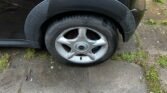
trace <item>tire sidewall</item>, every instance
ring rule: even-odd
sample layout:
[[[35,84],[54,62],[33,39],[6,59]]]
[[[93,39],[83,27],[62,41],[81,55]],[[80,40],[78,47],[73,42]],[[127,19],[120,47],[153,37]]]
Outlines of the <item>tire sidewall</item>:
[[[109,58],[113,55],[116,49],[118,40],[118,36],[116,30],[115,31],[112,24],[107,24],[100,19],[101,18],[89,17],[72,17],[70,18],[66,18],[60,21],[58,21],[49,26],[49,28],[46,33],[45,39],[45,43],[48,50],[53,56],[55,58],[62,62],[70,64],[81,64],[83,65],[85,63],[75,63],[68,60],[62,57],[57,51],[55,47],[55,42],[57,38],[61,33],[67,29],[74,27],[88,27],[94,29],[105,36],[107,40],[108,44],[108,49],[106,53],[103,57],[96,61],[91,63],[87,63],[84,65],[97,64],[103,62]]]

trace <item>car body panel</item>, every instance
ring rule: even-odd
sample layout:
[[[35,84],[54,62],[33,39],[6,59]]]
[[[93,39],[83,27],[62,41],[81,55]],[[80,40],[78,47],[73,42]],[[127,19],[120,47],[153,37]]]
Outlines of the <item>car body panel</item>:
[[[40,0],[0,0],[0,39],[27,39],[25,38],[24,29],[24,24],[27,16],[34,6],[35,6],[40,2],[42,1]]]
[[[63,13],[72,12],[76,12],[80,11],[79,14],[83,12],[88,12],[100,14],[107,16],[115,21],[119,24],[120,24],[124,32],[124,40],[127,41],[130,37],[131,34],[135,31],[136,25],[134,17],[130,10],[124,5],[118,1],[112,0],[107,0],[104,2],[101,0],[88,0],[80,1],[80,3],[77,2],[78,0],[56,0],[51,0],[49,1],[45,0],[32,10],[27,18],[25,25],[25,31],[27,39],[31,41],[40,42],[42,36],[40,28],[44,21],[51,18],[55,16],[55,15],[64,14],[63,16],[67,16],[67,15]],[[116,7],[119,10],[115,11]],[[101,5],[103,6],[100,6]],[[123,15],[125,16],[122,16]],[[30,27],[32,28],[29,28]]]
[[[18,41],[18,42],[17,46],[21,45],[25,47],[26,45],[30,47],[34,47],[37,48],[41,46],[40,44],[41,36],[41,26],[49,19],[61,13],[72,11],[87,11],[100,13],[104,15],[106,15],[110,17],[113,17],[113,19],[122,25],[124,30],[126,29],[126,36],[125,41],[129,41],[128,40],[135,30],[135,29],[137,25],[140,21],[142,16],[145,9],[145,0],[119,0],[120,2],[116,0],[106,0],[105,2],[102,0],[83,0],[78,2],[78,0],[26,0],[1,0],[0,3],[0,41]],[[112,3],[116,3],[120,5],[121,5],[122,9],[119,9],[119,11],[115,11],[115,9],[111,9],[111,7],[114,8],[119,8]],[[135,23],[132,20],[131,22],[129,26],[126,22],[129,20],[130,20],[134,19]],[[34,15],[40,15],[37,13],[42,13],[41,16],[32,16]],[[42,6],[41,3],[43,1],[45,5]],[[37,17],[35,18],[30,18],[29,16],[30,16]],[[21,43],[24,39],[26,43]],[[0,46],[5,44],[0,42]],[[132,11],[133,9],[137,9],[137,11]],[[32,12],[35,13],[36,11],[36,14],[31,14]],[[131,17],[133,19],[127,19]],[[41,7],[41,10],[38,8]],[[30,43],[29,46],[27,43]],[[28,13],[29,15],[27,18]],[[19,42],[20,39],[21,42]]]

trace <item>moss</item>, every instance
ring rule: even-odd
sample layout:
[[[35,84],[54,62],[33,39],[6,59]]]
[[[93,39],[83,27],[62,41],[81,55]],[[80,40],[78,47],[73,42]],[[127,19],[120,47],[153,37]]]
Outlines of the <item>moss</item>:
[[[24,57],[26,60],[30,60],[34,58],[35,56],[35,49],[28,48],[27,50],[26,48],[26,52],[24,56]]]
[[[10,55],[6,53],[7,54],[2,55],[0,58],[0,72],[1,72],[8,67]]]
[[[160,20],[149,19],[145,21],[145,24],[152,25],[165,25],[166,27],[167,23],[167,20],[166,19]]]
[[[162,21],[161,22],[162,25],[167,25],[167,20],[164,20]]]
[[[43,51],[44,52],[40,52],[38,55],[39,58],[43,60],[46,60],[51,58],[49,54],[47,52]]]
[[[163,68],[167,68],[167,55],[165,56],[160,56],[157,61],[158,64]]]
[[[153,2],[164,4],[166,1],[167,0],[153,0]]]
[[[142,50],[139,50],[135,52],[129,52],[118,54],[112,57],[114,58],[111,59],[118,60],[122,60],[130,62],[136,62],[140,61],[141,62],[145,61],[148,57],[148,53],[146,53],[146,52]]]
[[[157,22],[153,19],[149,19],[145,21],[146,24],[151,25],[157,25]]]
[[[164,93],[161,87],[159,77],[158,72],[155,67],[156,66],[151,66],[146,73],[146,78],[150,93]]]

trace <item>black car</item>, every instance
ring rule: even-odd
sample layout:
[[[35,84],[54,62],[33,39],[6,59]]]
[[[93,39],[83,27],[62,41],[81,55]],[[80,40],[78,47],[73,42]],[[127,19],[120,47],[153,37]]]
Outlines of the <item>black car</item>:
[[[145,0],[0,0],[0,47],[24,47],[39,48],[46,47],[52,56],[60,60],[61,62],[79,64],[91,64],[103,62],[113,55],[117,47],[118,41],[118,32],[122,35],[124,42],[128,41],[135,31],[144,13],[145,9]]]

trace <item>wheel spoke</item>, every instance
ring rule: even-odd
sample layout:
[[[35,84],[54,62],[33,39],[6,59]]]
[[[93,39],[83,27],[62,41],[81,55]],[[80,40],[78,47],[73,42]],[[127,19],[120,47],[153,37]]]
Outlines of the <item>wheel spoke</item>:
[[[102,38],[96,41],[94,41],[93,46],[93,47],[102,46],[106,45],[108,43],[103,39]]]
[[[64,44],[70,47],[71,45],[72,40],[69,40],[62,36],[63,37],[61,37],[56,41],[62,44]]]
[[[95,55],[91,52],[90,52],[86,54],[88,55],[86,56],[90,56],[88,57],[92,60],[95,60]]]
[[[83,40],[87,39],[86,32],[87,34],[87,29],[84,27],[79,27],[78,32],[79,30],[78,38],[79,40]]]
[[[74,52],[69,52],[67,56],[68,59],[70,59],[76,55],[76,53]]]

